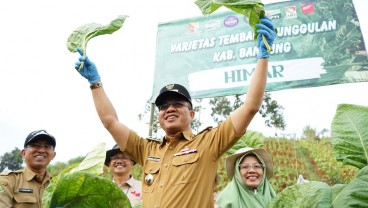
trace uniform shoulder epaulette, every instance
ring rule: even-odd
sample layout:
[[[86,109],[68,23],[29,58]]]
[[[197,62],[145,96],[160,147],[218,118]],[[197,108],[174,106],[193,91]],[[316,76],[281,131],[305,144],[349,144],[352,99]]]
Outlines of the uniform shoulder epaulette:
[[[211,126],[209,126],[207,127],[198,133],[199,134],[203,133],[203,132],[211,130],[213,127]]]
[[[20,173],[24,171],[22,170],[17,170],[13,171],[8,171],[2,172],[1,171],[0,176],[6,176],[12,173]]]
[[[147,137],[147,140],[156,142],[161,143],[164,141],[160,138]]]

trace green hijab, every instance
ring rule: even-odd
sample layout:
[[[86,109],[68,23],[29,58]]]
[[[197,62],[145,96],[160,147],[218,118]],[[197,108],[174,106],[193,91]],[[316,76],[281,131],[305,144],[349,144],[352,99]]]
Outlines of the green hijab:
[[[245,154],[237,159],[235,164],[234,171],[234,176],[232,180],[228,184],[220,194],[215,202],[222,208],[263,208],[268,207],[270,202],[276,195],[276,194],[268,180],[266,176],[266,169],[264,169],[263,177],[261,183],[256,189],[248,187],[244,184],[243,180],[240,174],[239,167],[238,169],[240,163],[245,156],[251,153],[252,154],[256,155],[263,165],[265,164],[262,158],[253,152]]]

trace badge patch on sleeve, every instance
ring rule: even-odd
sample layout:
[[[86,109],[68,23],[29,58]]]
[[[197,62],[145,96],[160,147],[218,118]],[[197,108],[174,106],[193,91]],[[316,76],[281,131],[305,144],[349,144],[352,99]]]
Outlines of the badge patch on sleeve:
[[[0,193],[4,192],[5,191],[2,185],[0,185]]]

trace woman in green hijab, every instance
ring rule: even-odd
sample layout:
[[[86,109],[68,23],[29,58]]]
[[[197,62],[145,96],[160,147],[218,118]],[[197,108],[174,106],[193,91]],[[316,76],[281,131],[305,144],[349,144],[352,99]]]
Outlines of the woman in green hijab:
[[[220,194],[216,200],[216,204],[221,208],[263,208],[268,207],[269,203],[276,195],[276,194],[268,180],[273,176],[273,164],[268,152],[260,148],[250,148],[246,147],[238,150],[232,155],[226,158],[226,168],[228,177],[232,179]]]

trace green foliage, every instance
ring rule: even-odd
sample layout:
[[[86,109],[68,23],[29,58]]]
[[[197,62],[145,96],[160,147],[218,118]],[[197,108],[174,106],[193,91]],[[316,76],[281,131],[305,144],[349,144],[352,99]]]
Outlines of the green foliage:
[[[294,185],[286,189],[281,193],[277,195],[275,199],[271,202],[270,207],[297,207],[301,208],[322,207],[368,207],[367,193],[368,181],[368,167],[365,167],[357,174],[355,179],[350,183],[346,185],[342,184],[338,184],[332,187],[328,186],[327,184],[322,182],[312,181],[307,183],[299,184]]]
[[[230,103],[230,102],[227,97],[223,96],[224,97],[217,97],[211,98],[209,104],[212,106],[211,109],[212,110],[211,115],[214,121],[219,124],[220,123],[228,116],[230,115],[230,114],[234,109],[234,108]]]
[[[300,208],[323,207],[331,207],[331,200],[329,196],[330,194],[330,187],[326,184],[322,182],[313,181],[308,183],[302,184],[297,184],[283,191],[282,194],[278,194],[275,199],[271,201],[269,207],[296,207]]]
[[[263,146],[263,142],[265,138],[263,134],[260,132],[259,132],[248,130],[226,153],[227,156],[229,156],[233,154],[239,149],[246,147],[259,148]]]
[[[21,150],[16,147],[15,149],[8,153],[8,152],[4,154],[4,155],[0,157],[0,172],[4,171],[7,167],[8,170],[15,170],[22,169],[22,166],[23,162],[21,154]]]
[[[56,188],[53,194],[52,201],[51,199],[50,207],[65,207],[63,208],[71,207],[79,208],[102,207],[109,207],[113,208],[118,207],[127,208],[131,207],[130,203],[126,195],[122,192],[120,188],[106,178],[101,177],[94,174],[83,171],[78,171],[71,174],[65,174],[60,177]]]
[[[68,38],[67,43],[67,47],[70,52],[77,52],[77,48],[78,48],[82,49],[83,53],[83,55],[86,55],[86,49],[88,41],[93,38],[97,36],[108,34],[111,34],[121,28],[127,16],[123,16],[121,15],[109,24],[105,26],[100,24],[94,23],[90,23],[77,28],[77,29],[72,32]],[[84,67],[83,66],[82,63],[80,69]]]
[[[335,155],[338,161],[340,161],[346,164],[352,165],[360,169],[368,165],[368,130],[367,126],[368,120],[368,107],[364,106],[355,105],[347,104],[339,104],[335,116],[332,123],[332,135]]]
[[[266,118],[265,123],[266,126],[270,127],[274,127],[277,129],[284,130],[286,126],[286,123],[284,118],[283,113],[284,108],[280,105],[276,101],[271,99],[270,93],[265,93],[264,99],[259,111],[263,118]]]
[[[311,182],[290,186],[277,195],[277,197],[271,202],[270,207],[286,207],[291,206],[304,207],[368,207],[368,191],[366,187],[368,187],[368,170],[366,153],[366,148],[368,145],[368,135],[365,127],[368,119],[367,107],[348,104],[340,104],[337,109],[332,125],[332,143],[336,159],[347,164],[353,165],[361,169],[349,183],[335,185],[331,187],[327,184],[323,182]],[[319,164],[315,165],[322,170],[324,170],[323,175],[337,176],[340,171],[335,171],[338,167],[328,162],[327,152],[320,149],[314,152],[313,156]],[[326,147],[329,143],[322,145],[319,142],[319,146]],[[318,161],[318,155],[321,155],[322,161]],[[315,144],[310,150],[317,149]],[[343,182],[334,180],[333,182]],[[308,206],[304,202],[309,202]]]
[[[195,3],[199,8],[202,12],[203,15],[208,15],[212,13],[222,6],[227,7],[227,8],[245,16],[249,20],[249,24],[252,28],[254,32],[254,33],[255,40],[258,34],[257,31],[256,24],[260,22],[260,18],[264,17],[265,13],[263,3],[259,0],[240,0],[236,1],[220,0],[196,0]]]
[[[323,135],[327,132],[329,131],[327,129],[323,129],[323,130],[319,132],[317,129],[313,128],[309,125],[307,125],[307,126],[303,128],[303,136],[305,139],[314,140],[318,141],[322,139]]]
[[[368,200],[367,196],[368,192],[367,190],[368,184],[368,166],[365,166],[364,168],[360,170],[356,176],[353,181],[348,184],[339,186],[337,187],[338,189],[333,196],[333,204],[332,202],[333,207],[368,207]]]
[[[56,176],[52,178],[51,182],[44,192],[42,200],[44,208],[53,207],[108,207],[130,207],[130,202],[124,193],[110,180],[101,176],[103,171],[106,149],[105,143],[103,143],[96,146],[86,157],[80,164],[76,164],[69,168],[63,170]]]
[[[283,107],[276,102],[278,101],[272,100],[270,93],[265,93],[264,99],[259,111],[262,117],[265,118],[265,122],[266,126],[271,127],[275,127],[276,129],[285,130],[286,124],[283,114]],[[243,104],[243,101],[240,99],[242,95],[236,95],[234,96],[229,96],[217,97],[211,98],[209,103],[212,109],[211,115],[214,121],[219,124],[226,118],[230,115],[231,111],[232,112]],[[235,99],[232,103],[231,98]]]
[[[59,174],[62,170],[66,169],[76,164],[77,164],[81,163],[84,159],[86,157],[81,156],[74,158],[70,159],[67,163],[61,162],[56,162],[55,164],[49,165],[48,165],[47,169],[49,173],[51,176],[55,176]]]
[[[203,108],[201,104],[203,99],[195,99],[194,101],[196,102],[193,102],[199,105],[194,106],[193,111],[195,111],[197,116],[195,117],[191,123],[191,130],[192,128],[194,132],[198,133],[200,128],[202,124],[200,117],[201,119],[201,113]]]

